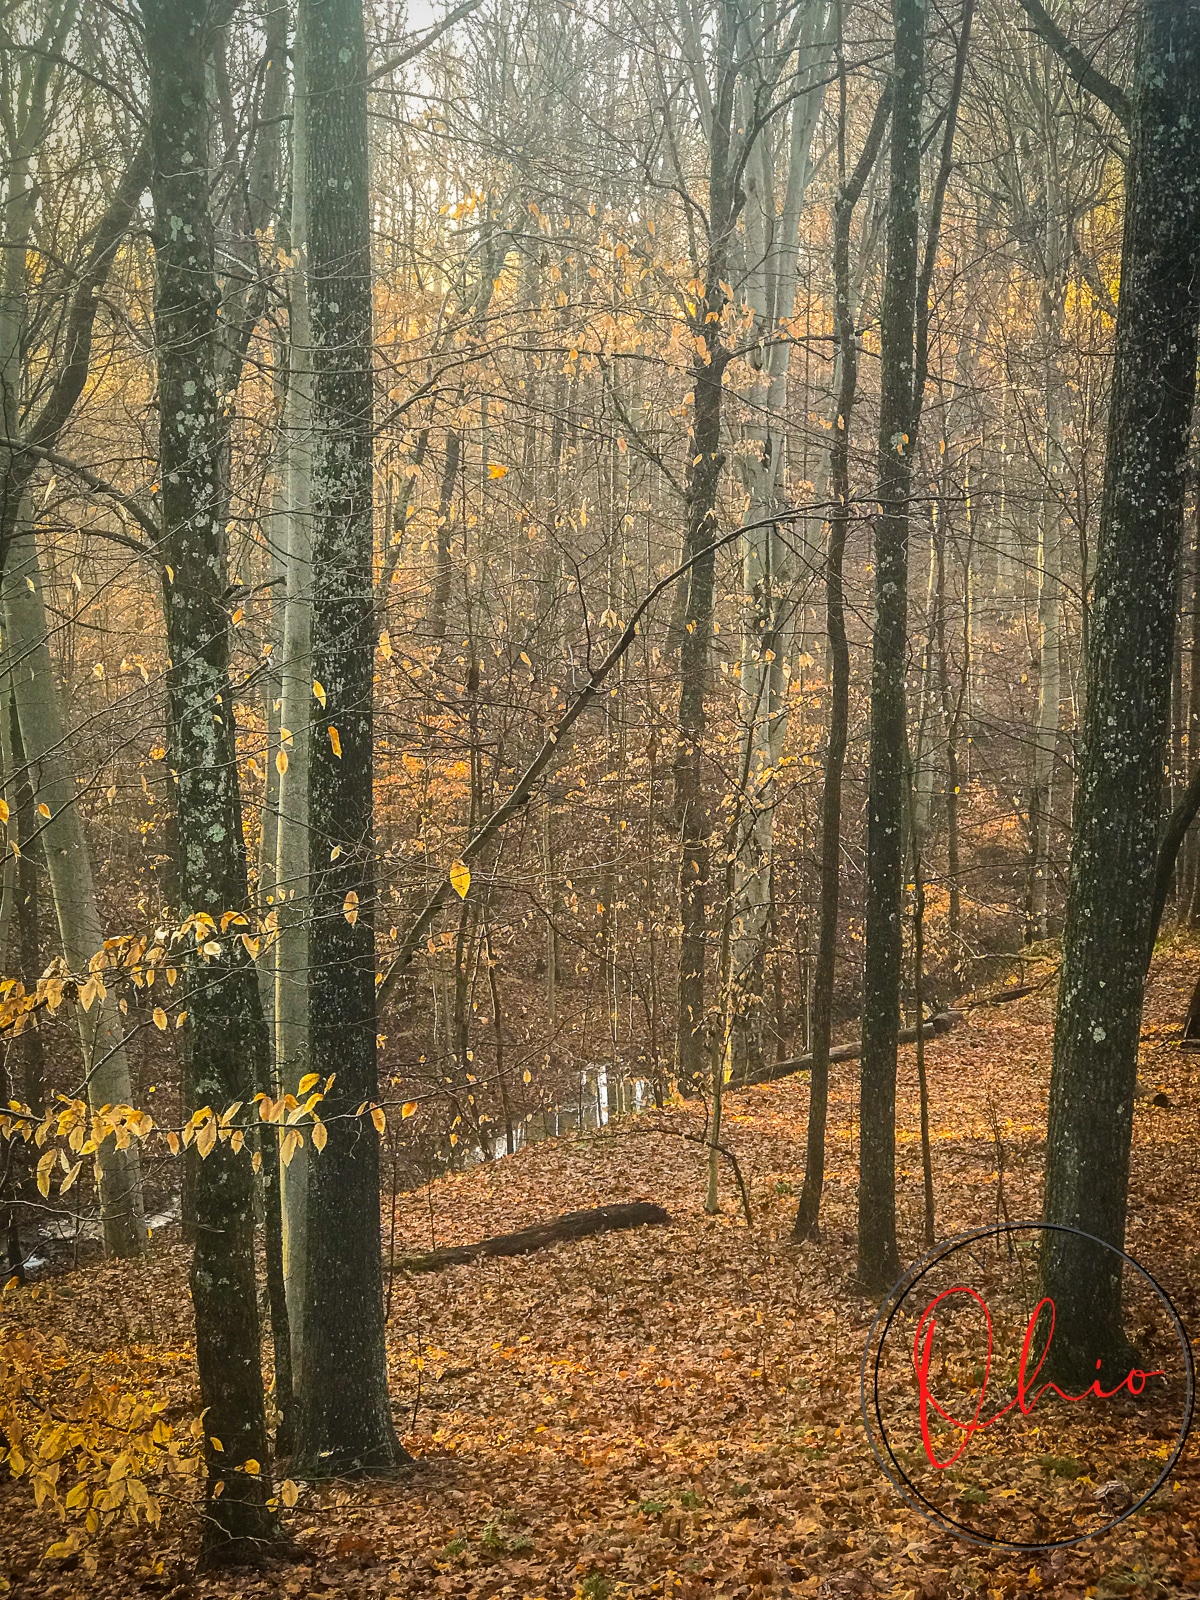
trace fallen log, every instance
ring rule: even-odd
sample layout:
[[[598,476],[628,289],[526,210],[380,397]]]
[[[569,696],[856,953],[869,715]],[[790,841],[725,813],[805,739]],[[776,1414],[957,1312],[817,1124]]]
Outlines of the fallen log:
[[[569,1242],[601,1233],[649,1225],[668,1225],[671,1221],[669,1213],[659,1205],[643,1201],[637,1201],[569,1212],[556,1218],[511,1233],[494,1236],[470,1245],[444,1247],[423,1255],[405,1258],[398,1264],[401,1269],[413,1273],[430,1272],[488,1257],[513,1257],[534,1252],[560,1242]]]
[[[740,1080],[730,1081],[725,1087],[726,1094],[773,1081],[812,1068],[812,1055],[806,1055],[766,1066]],[[922,1037],[928,1038],[947,1033],[962,1017],[961,1011],[949,1010],[935,1014],[924,1022],[921,1029]],[[828,1056],[831,1064],[858,1059],[862,1050],[862,1040],[856,1040],[832,1047]],[[901,1029],[898,1036],[899,1043],[914,1043],[917,1038],[916,1026]]]

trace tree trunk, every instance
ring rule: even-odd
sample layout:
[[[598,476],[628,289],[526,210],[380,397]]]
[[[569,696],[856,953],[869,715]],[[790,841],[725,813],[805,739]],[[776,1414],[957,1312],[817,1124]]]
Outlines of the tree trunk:
[[[893,0],[895,51],[886,277],[881,315],[881,383],[879,457],[879,514],[875,523],[875,611],[872,662],[868,811],[857,1270],[861,1284],[872,1292],[890,1287],[901,1270],[895,1226],[895,1096],[902,948],[903,822],[907,736],[905,696],[909,506],[915,438],[914,375],[925,19],[924,0]]]
[[[694,398],[685,481],[686,520],[685,559],[697,558],[689,571],[679,637],[680,694],[674,776],[676,816],[680,839],[679,907],[681,928],[677,1031],[677,1072],[686,1085],[701,1082],[710,1062],[706,1029],[707,900],[711,864],[710,815],[703,774],[703,750],[707,724],[705,706],[712,632],[715,572],[716,505],[724,457],[721,447],[724,376],[729,357],[720,339],[720,318],[728,299],[725,288],[732,234],[741,202],[733,167],[733,122],[737,101],[736,20],[731,6],[721,5],[714,44],[717,86],[707,127],[709,195],[703,290],[690,321],[697,352],[689,371]]]
[[[41,839],[64,958],[73,975],[86,974],[94,957],[101,956],[105,934],[98,905],[92,860],[80,812],[80,797],[67,752],[67,735],[54,676],[37,546],[27,498],[13,534],[3,588],[7,651],[11,652],[13,690],[26,760],[36,798],[50,813],[41,824]],[[105,1249],[115,1256],[136,1256],[142,1248],[144,1229],[139,1158],[135,1144],[122,1152],[111,1135],[97,1151],[96,1166]],[[76,1006],[89,1105],[94,1109],[131,1102],[132,1092],[123,1031],[114,995],[95,1000],[89,1010]]]
[[[461,452],[460,435],[456,427],[447,430],[445,437],[445,459],[439,494],[435,575],[430,614],[430,635],[439,645],[445,638],[452,581],[451,536],[454,512],[454,498],[458,480]]]
[[[303,1344],[299,1377],[296,1456],[297,1470],[310,1477],[388,1470],[406,1458],[394,1432],[387,1387],[380,1223],[379,1138],[371,1118],[356,1113],[378,1095],[374,946],[373,675],[374,668],[372,335],[365,40],[361,0],[300,0],[307,102],[306,161],[309,301],[313,357],[312,430],[313,632],[314,697],[319,704],[310,751],[310,1058],[337,1079],[323,1106],[329,1142],[309,1166]]]
[[[1062,469],[1062,381],[1059,365],[1062,329],[1064,287],[1058,280],[1055,251],[1048,251],[1047,279],[1042,292],[1041,329],[1044,345],[1045,475],[1038,541],[1038,702],[1033,741],[1030,810],[1031,853],[1026,937],[1031,940],[1049,938],[1050,834],[1054,777],[1062,698],[1060,625],[1062,544],[1062,506],[1060,484]],[[1049,225],[1056,230],[1060,225],[1056,215]]]
[[[750,528],[743,546],[743,592],[748,601],[742,631],[740,701],[744,792],[734,846],[728,1066],[732,1076],[761,1067],[764,1057],[763,979],[770,914],[778,769],[787,730],[788,661],[797,570],[791,542],[768,517],[785,503],[784,460],[787,391],[792,343],[778,339],[757,356],[759,375],[748,397],[756,420],[744,431],[755,451],[741,459],[748,500],[743,520]],[[817,81],[795,101],[786,149],[782,208],[776,217],[774,157],[770,138],[760,139],[755,149],[746,210],[747,297],[755,316],[755,330],[769,340],[794,309],[800,218],[812,169],[810,145],[824,97],[827,5],[810,6],[796,69]]]
[[[171,753],[177,788],[177,867],[181,912],[190,925],[187,979],[189,1065],[196,1103],[219,1114],[234,1101],[250,1102],[264,1074],[269,1047],[254,966],[238,934],[250,904],[238,780],[234,704],[228,669],[230,624],[221,521],[221,447],[216,370],[218,303],[208,202],[209,134],[204,62],[210,17],[206,0],[144,0],[154,212],[155,320],[158,377],[160,506],[163,517]],[[250,1148],[235,1149],[233,1138],[219,1138],[195,1168],[195,1243],[191,1277],[207,1473],[202,1556],[211,1563],[256,1559],[278,1534],[270,1483],[254,1255],[254,1190]]]
[[[293,49],[292,195],[291,244],[297,261],[289,282],[289,374],[284,421],[287,443],[287,508],[283,551],[286,577],[281,680],[278,837],[276,865],[278,940],[275,949],[275,1077],[281,1091],[293,1092],[310,1067],[308,1020],[309,944],[309,767],[314,701],[311,647],[313,569],[312,564],[311,422],[314,357],[307,282],[306,136],[308,108],[303,30],[297,29]],[[304,1145],[281,1172],[284,1271],[293,1374],[298,1374],[302,1362],[308,1169],[310,1152]]]
[[[840,895],[842,783],[848,739],[850,678],[850,659],[845,618],[843,564],[850,519],[850,428],[857,387],[857,349],[850,269],[850,246],[853,212],[878,155],[890,110],[890,94],[886,90],[878,103],[868,136],[851,177],[843,180],[834,215],[834,304],[838,370],[837,410],[830,454],[831,510],[825,566],[827,669],[830,696],[829,729],[821,807],[820,903],[817,953],[810,1006],[810,1049],[812,1057],[805,1176],[792,1236],[798,1243],[817,1234],[824,1176],[829,1070]],[[839,157],[844,175],[845,70],[840,71]]]
[[[1200,286],[1200,9],[1148,0],[1141,8],[1113,382],[1089,651],[1087,689],[1050,1094],[1045,1216],[1121,1247],[1125,1237],[1130,1145],[1142,1004],[1150,950],[1150,917],[1168,721],[1176,571],[1180,551],[1187,444],[1194,402]],[[1120,1261],[1074,1236],[1058,1235],[1043,1253],[1043,1292],[1054,1297],[1058,1319],[1052,1354],[1064,1375],[1086,1383],[1096,1376],[1096,1360],[1124,1368]]]

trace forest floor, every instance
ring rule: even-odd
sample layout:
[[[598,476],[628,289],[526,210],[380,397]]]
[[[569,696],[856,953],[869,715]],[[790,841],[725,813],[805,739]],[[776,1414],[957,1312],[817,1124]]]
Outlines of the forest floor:
[[[797,1248],[788,1241],[802,1165],[807,1083],[796,1078],[729,1097],[725,1129],[751,1187],[754,1222],[747,1228],[726,1171],[720,1217],[703,1214],[703,1152],[676,1135],[700,1125],[690,1109],[632,1119],[595,1135],[544,1143],[400,1197],[395,1220],[398,1253],[475,1240],[577,1207],[644,1198],[667,1206],[673,1225],[595,1237],[515,1260],[493,1260],[393,1282],[390,1305],[390,1376],[399,1429],[419,1465],[397,1482],[303,1488],[288,1528],[311,1559],[223,1577],[194,1574],[195,1506],[168,1507],[158,1531],[126,1526],[121,1547],[100,1546],[98,1568],[42,1559],[62,1526],[47,1508],[35,1512],[27,1480],[0,1485],[0,1592],[14,1600],[106,1594],[195,1596],[489,1597],[816,1597],[820,1600],[1050,1594],[1116,1600],[1200,1591],[1200,1472],[1193,1444],[1154,1505],[1078,1548],[1030,1558],[955,1542],[907,1509],[873,1461],[859,1412],[859,1361],[875,1307],[853,1291],[856,1066],[835,1067],[823,1241]],[[927,1046],[939,1238],[998,1216],[998,1139],[1004,1150],[1004,1203],[1013,1218],[1038,1214],[1043,1157],[1053,990],[968,1012],[960,1026]],[[1160,1277],[1193,1330],[1200,1312],[1199,1057],[1178,1052],[1180,1025],[1200,963],[1200,945],[1178,942],[1157,959],[1143,1028],[1142,1080],[1172,1105],[1137,1102],[1129,1248]],[[185,1250],[166,1236],[142,1267],[95,1266],[5,1294],[0,1323],[55,1329],[65,1360],[103,1364],[171,1393],[175,1417],[195,1408]],[[921,1254],[921,1172],[913,1049],[901,1058],[899,1175],[902,1251]]]

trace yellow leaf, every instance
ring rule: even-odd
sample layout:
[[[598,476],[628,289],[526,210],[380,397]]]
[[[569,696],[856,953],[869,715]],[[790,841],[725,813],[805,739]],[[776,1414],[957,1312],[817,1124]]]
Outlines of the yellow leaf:
[[[196,1147],[202,1159],[206,1158],[216,1145],[218,1132],[216,1119],[210,1116],[198,1131],[196,1137]]]
[[[59,1195],[65,1195],[74,1183],[82,1166],[82,1161],[76,1161],[69,1169],[60,1186]]]
[[[8,803],[0,798],[0,823],[7,824],[10,815]]]
[[[261,1466],[258,1460],[254,1458],[250,1458],[244,1463],[243,1470],[252,1475],[258,1475],[261,1471]]]
[[[523,1074],[523,1082],[526,1084],[530,1084],[532,1080],[532,1074],[527,1068]]]
[[[356,923],[358,915],[358,896],[355,890],[349,890],[343,903],[343,913],[348,923],[352,925]]]
[[[379,651],[386,661],[392,659],[394,652],[388,631],[384,630],[380,635],[379,644]]]
[[[152,1014],[153,1021],[156,1027],[161,1031],[166,1031],[168,1024],[168,1019],[165,1010],[160,1007],[155,1007]]]
[[[285,1506],[289,1508],[294,1507],[299,1497],[299,1488],[292,1479],[285,1479],[282,1483],[280,1489],[280,1496]]]
[[[38,1162],[37,1171],[37,1187],[44,1198],[49,1196],[51,1170],[57,1157],[57,1150],[52,1148],[44,1153]]]
[[[177,1030],[183,1027],[188,1014],[186,1010],[183,1010],[178,1013],[175,1026]]]
[[[158,745],[149,750],[149,758],[153,761],[162,761],[166,755],[166,750],[164,746]]]
[[[304,1075],[299,1082],[297,1092],[302,1095],[307,1094],[310,1090],[314,1088],[319,1081],[320,1075],[314,1072],[311,1072]]]
[[[342,754],[340,736],[337,728],[331,725],[328,729],[328,736],[332,752],[335,757],[340,758]]]
[[[327,1142],[328,1132],[325,1123],[319,1121],[314,1124],[311,1135],[311,1140],[314,1147],[318,1152],[323,1150]]]
[[[281,747],[277,752],[275,759],[276,769],[280,776],[284,775],[288,768],[288,758],[285,750]]]
[[[211,1436],[209,1442],[212,1449],[217,1452],[223,1453],[224,1449],[223,1443],[216,1436]]]
[[[66,1496],[65,1502],[67,1509],[77,1509],[87,1504],[89,1496],[89,1490],[87,1482],[80,1482],[73,1487]]]
[[[371,1119],[378,1133],[383,1134],[386,1130],[386,1115],[384,1111],[381,1107],[377,1106],[371,1110]]]
[[[489,464],[488,470],[489,478],[494,480],[503,478],[508,473],[509,467],[493,462]]]
[[[456,860],[450,870],[450,884],[461,899],[465,899],[470,887],[471,875],[469,868],[460,860]]]
[[[418,1107],[417,1102],[407,1102],[402,1105],[401,1111],[401,1115],[404,1120],[416,1114]]]
[[[280,1148],[280,1159],[285,1168],[289,1166],[296,1152],[301,1146],[303,1142],[303,1137],[299,1129],[292,1129],[286,1133]]]
[[[255,1174],[260,1173],[262,1168],[262,1153],[258,1150],[254,1150],[252,1157],[252,1168]]]
[[[312,686],[312,692],[324,710],[327,702],[326,692],[323,686],[319,681],[314,679]]]

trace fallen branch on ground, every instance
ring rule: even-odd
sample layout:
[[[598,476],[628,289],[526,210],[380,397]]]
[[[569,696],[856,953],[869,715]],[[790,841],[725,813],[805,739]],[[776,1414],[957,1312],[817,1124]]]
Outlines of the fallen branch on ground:
[[[671,1222],[670,1214],[660,1206],[645,1200],[569,1212],[551,1220],[514,1232],[492,1237],[471,1245],[446,1247],[401,1261],[397,1266],[411,1273],[438,1271],[450,1266],[470,1263],[485,1257],[512,1257],[532,1253],[557,1243],[573,1241],[601,1233],[648,1225],[665,1225]]]
[[[812,1068],[811,1054],[768,1065],[738,1081],[731,1081],[725,1087],[726,1094],[773,1081]],[[935,1014],[922,1025],[922,1037],[927,1038],[946,1033],[962,1018],[959,1011],[950,1010]],[[861,1055],[862,1041],[856,1040],[830,1048],[829,1058],[830,1064],[857,1059]],[[915,1026],[899,1030],[898,1040],[900,1044],[916,1042],[917,1030]]]

